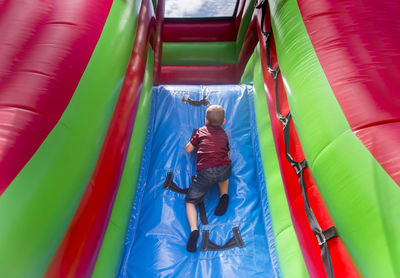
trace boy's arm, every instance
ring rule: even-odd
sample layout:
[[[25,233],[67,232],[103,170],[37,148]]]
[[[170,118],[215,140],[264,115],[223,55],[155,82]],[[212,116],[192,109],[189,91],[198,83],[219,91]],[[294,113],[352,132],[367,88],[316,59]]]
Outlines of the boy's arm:
[[[187,153],[191,153],[196,147],[198,144],[198,129],[193,129],[193,132],[190,140],[187,144],[185,148],[185,150]]]
[[[185,150],[187,153],[191,153],[195,148],[190,142],[188,142],[185,148]]]
[[[227,153],[228,157],[230,157],[230,146],[228,137],[225,131],[225,134],[227,145],[228,152]]]

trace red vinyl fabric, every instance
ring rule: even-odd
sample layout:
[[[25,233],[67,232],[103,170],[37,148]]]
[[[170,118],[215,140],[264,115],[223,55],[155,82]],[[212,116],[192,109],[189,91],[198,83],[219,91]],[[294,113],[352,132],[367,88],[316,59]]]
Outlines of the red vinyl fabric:
[[[201,84],[205,85],[220,84],[232,84],[237,83],[236,72],[236,65],[162,65],[161,67],[160,84],[176,84],[197,85]]]
[[[0,104],[0,196],[32,156],[58,121],[69,102],[92,54],[98,40],[112,4],[112,0],[101,1],[91,0],[84,1],[74,0],[15,0],[11,1],[0,1]]]
[[[196,21],[174,21],[168,20],[164,22],[163,37],[163,41],[168,42],[187,42],[210,41],[236,41],[235,21],[230,19],[225,20],[213,21],[209,22],[200,20]]]
[[[400,1],[376,1],[372,0],[358,1],[334,0],[311,1],[297,0],[308,33],[322,67],[337,99],[353,131],[396,183],[400,186],[400,90],[400,35],[394,36],[400,29]],[[334,44],[335,48],[329,47]]]

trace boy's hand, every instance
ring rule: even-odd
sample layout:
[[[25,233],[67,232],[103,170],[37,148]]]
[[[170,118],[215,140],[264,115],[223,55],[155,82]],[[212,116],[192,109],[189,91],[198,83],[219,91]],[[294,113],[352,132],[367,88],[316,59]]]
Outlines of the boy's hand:
[[[191,153],[195,148],[189,141],[187,145],[186,144],[185,150],[187,153]]]

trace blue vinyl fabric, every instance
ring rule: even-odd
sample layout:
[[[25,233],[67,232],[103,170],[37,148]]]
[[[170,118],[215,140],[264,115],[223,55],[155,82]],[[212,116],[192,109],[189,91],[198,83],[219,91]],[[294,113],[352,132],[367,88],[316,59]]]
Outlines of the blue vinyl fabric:
[[[247,277],[280,277],[279,267],[275,250],[263,172],[259,150],[254,111],[254,104],[252,87],[243,85],[223,86],[163,86],[155,87],[151,114],[135,201],[133,206],[118,277]],[[217,185],[212,186],[204,199],[209,225],[202,225],[198,215],[200,235],[196,254],[186,251],[186,245],[190,231],[185,208],[184,195],[162,188],[168,172],[173,172],[173,181],[181,188],[188,188],[196,168],[196,153],[187,154],[184,148],[191,136],[193,130],[204,125],[207,106],[194,106],[181,102],[185,93],[189,93],[192,100],[201,100],[206,94],[212,104],[220,104],[226,110],[226,123],[223,127],[230,141],[232,168],[232,175],[229,182],[229,190],[230,202],[226,214],[218,217],[213,214],[219,199],[219,190]],[[233,236],[232,227],[238,227],[246,247],[217,251],[200,251],[203,230],[209,230],[209,237],[215,244],[223,245]]]

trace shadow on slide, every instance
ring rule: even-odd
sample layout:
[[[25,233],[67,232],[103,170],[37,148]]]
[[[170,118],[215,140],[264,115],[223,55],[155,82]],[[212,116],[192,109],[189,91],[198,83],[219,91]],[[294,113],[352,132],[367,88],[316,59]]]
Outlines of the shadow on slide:
[[[241,85],[223,86],[165,86],[155,87],[151,114],[136,196],[127,233],[119,277],[279,277],[279,269],[274,245],[263,172],[258,143],[257,130],[255,121],[253,93],[252,87]],[[224,107],[226,114],[226,123],[223,127],[229,136],[233,169],[229,185],[230,202],[227,213],[220,217],[214,216],[214,210],[217,205],[219,197],[218,185],[213,186],[207,194],[204,202],[208,225],[199,221],[200,235],[196,253],[190,253],[185,250],[190,228],[186,218],[184,192],[169,189],[164,186],[168,177],[178,187],[183,190],[189,187],[193,175],[195,175],[196,161],[195,153],[187,154],[184,149],[194,130],[204,125],[206,105],[196,106],[181,100],[188,95],[191,100],[204,100],[206,96],[211,104],[218,104]]]

